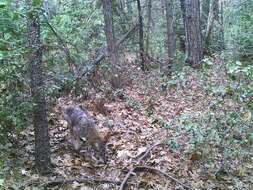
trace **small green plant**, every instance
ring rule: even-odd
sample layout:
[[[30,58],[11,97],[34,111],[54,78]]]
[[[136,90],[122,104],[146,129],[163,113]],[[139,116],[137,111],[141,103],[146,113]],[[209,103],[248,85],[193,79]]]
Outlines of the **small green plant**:
[[[174,70],[169,76],[165,74],[162,74],[162,76],[160,80],[161,81],[160,83],[161,89],[162,91],[166,91],[177,87],[183,88],[183,89],[187,87],[187,83],[186,74],[187,73],[185,69],[189,67],[187,67],[181,70]]]
[[[221,163],[225,163],[227,169],[229,168],[231,172],[235,174],[241,168],[245,168],[244,163],[250,162],[253,155],[253,153],[250,149],[252,148],[252,133],[253,119],[252,115],[253,111],[252,101],[253,93],[253,67],[249,65],[245,66],[238,61],[229,60],[226,64],[214,65],[210,60],[206,59],[205,61],[203,73],[199,73],[201,77],[203,86],[206,93],[206,99],[205,110],[202,111],[184,115],[178,120],[178,128],[180,128],[181,132],[189,138],[188,146],[185,146],[185,152],[191,152],[191,160],[198,160],[210,165],[214,164],[221,168]],[[214,80],[217,75],[224,77],[224,81]],[[212,69],[213,65],[218,73],[214,73]]]
[[[176,126],[174,126],[163,120],[158,118],[155,118],[152,123],[152,124],[156,124],[160,126],[165,128],[167,131],[170,130],[174,130],[174,131],[178,129],[174,127]],[[180,146],[177,141],[177,137],[168,137],[167,141],[166,142],[168,146],[174,149],[179,149],[180,147]]]
[[[125,95],[124,94],[124,98],[127,102],[129,107],[136,109],[141,109],[142,107],[142,105],[140,101],[136,100],[134,100],[131,96]]]

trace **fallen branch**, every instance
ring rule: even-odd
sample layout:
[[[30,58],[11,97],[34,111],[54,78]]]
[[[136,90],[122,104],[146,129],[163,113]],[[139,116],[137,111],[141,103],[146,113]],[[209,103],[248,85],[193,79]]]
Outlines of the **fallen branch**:
[[[138,165],[147,157],[152,149],[157,146],[164,143],[162,142],[164,141],[159,141],[161,142],[156,143],[146,150],[146,152],[138,159],[137,164]],[[127,181],[130,177],[132,173],[136,170],[136,167],[133,168],[127,173],[122,182],[120,186],[120,189],[118,190],[124,190],[125,188],[125,184],[126,186]]]
[[[179,184],[187,189],[191,189],[192,188],[188,186],[180,182],[180,181],[173,177],[158,169],[153,167],[145,166],[137,166],[136,165],[135,170],[146,171],[151,171],[155,172],[159,174],[159,173],[172,180]]]
[[[132,26],[128,31],[121,39],[116,42],[116,48],[120,48],[119,47],[124,41],[130,37],[132,33],[136,31],[139,26],[140,25],[136,24]]]
[[[156,143],[146,150],[146,152],[138,159],[137,164],[138,165],[139,165],[141,161],[145,159],[153,148],[159,145],[163,144],[163,140],[161,141],[160,141]]]
[[[72,178],[70,179],[58,179],[51,181],[46,182],[40,185],[40,187],[45,187],[47,186],[67,183],[71,183],[75,181],[80,183],[83,182],[87,182],[104,183],[109,183],[117,185],[120,185],[121,184],[120,181],[108,180],[104,179],[88,178]]]
[[[104,59],[104,58],[108,56],[108,52],[105,47],[102,47],[100,50],[101,53],[92,61],[91,62],[94,68],[95,67]],[[138,24],[136,24],[132,26],[129,30],[121,39],[116,42],[116,49],[118,49],[121,44],[127,39],[129,38],[134,31],[138,28]],[[85,76],[87,72],[87,71],[81,74],[81,78]]]

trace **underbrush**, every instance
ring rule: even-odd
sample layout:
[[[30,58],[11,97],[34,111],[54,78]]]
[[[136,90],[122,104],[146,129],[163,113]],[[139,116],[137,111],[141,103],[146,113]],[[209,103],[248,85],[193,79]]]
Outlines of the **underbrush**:
[[[201,89],[204,99],[203,105],[204,110],[199,112],[195,111],[183,115],[179,118],[169,123],[162,121],[157,121],[157,123],[171,131],[180,131],[181,135],[173,139],[169,139],[168,144],[173,148],[180,148],[177,142],[178,139],[188,137],[187,145],[181,149],[189,155],[190,159],[194,163],[200,163],[204,164],[201,171],[203,180],[209,183],[209,187],[216,187],[211,181],[215,181],[220,184],[220,187],[228,187],[238,189],[250,189],[252,182],[250,177],[253,173],[252,168],[253,154],[252,150],[253,140],[253,132],[252,128],[253,124],[253,66],[245,66],[240,62],[227,59],[216,59],[215,63],[210,59],[205,59],[204,68],[202,71],[191,71],[193,75],[198,75],[199,90]],[[186,82],[188,79],[189,69],[188,72],[174,73],[168,80],[166,84],[181,89],[187,88]]]

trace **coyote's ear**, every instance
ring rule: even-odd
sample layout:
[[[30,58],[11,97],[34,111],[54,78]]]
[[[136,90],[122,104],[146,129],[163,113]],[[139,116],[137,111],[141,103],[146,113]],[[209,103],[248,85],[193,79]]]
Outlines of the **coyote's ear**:
[[[106,143],[107,143],[109,139],[111,134],[108,132],[106,134],[101,137],[103,142]]]
[[[83,110],[84,110],[83,106],[81,105],[78,106],[78,107]]]

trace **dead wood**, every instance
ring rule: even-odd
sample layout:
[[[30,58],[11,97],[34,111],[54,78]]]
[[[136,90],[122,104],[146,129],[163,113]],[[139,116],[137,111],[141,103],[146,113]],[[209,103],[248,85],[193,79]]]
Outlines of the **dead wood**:
[[[60,184],[69,183],[75,182],[75,181],[80,183],[84,182],[97,183],[108,183],[118,185],[122,184],[121,183],[120,181],[108,180],[104,179],[88,178],[72,178],[68,179],[58,179],[51,181],[46,182],[40,185],[40,187],[52,186]]]
[[[141,162],[141,161],[145,159],[149,154],[152,149],[157,146],[163,144],[164,141],[163,140],[156,143],[146,150],[146,152],[138,159],[137,164],[138,166]]]
[[[192,189],[192,188],[184,184],[175,178],[162,171],[159,169],[153,167],[145,166],[136,166],[135,169],[135,171],[146,171],[153,172],[164,175],[166,177],[172,180],[173,181],[174,181],[182,186],[187,189]]]
[[[133,34],[131,33],[134,33],[139,26],[140,25],[136,24],[132,26],[128,31],[121,39],[116,42],[116,48],[120,48],[118,47],[127,39]]]
[[[160,141],[156,143],[146,150],[146,151],[138,160],[136,165],[139,165],[141,162],[142,161],[147,157],[152,149],[159,145],[163,144],[163,140],[161,141]],[[120,189],[118,190],[124,190],[128,179],[129,179],[131,175],[136,169],[136,167],[133,168],[127,173],[120,186]]]
[[[95,67],[104,59],[104,58],[108,56],[108,52],[105,47],[102,47],[99,52],[101,53],[92,61],[91,62],[94,68]],[[118,47],[127,39],[131,36],[131,34],[135,32],[138,27],[138,24],[136,24],[132,26],[128,31],[121,39],[116,42],[116,48],[120,48]],[[81,74],[81,78],[87,74],[87,72],[91,72],[89,71],[91,70],[87,71]]]

